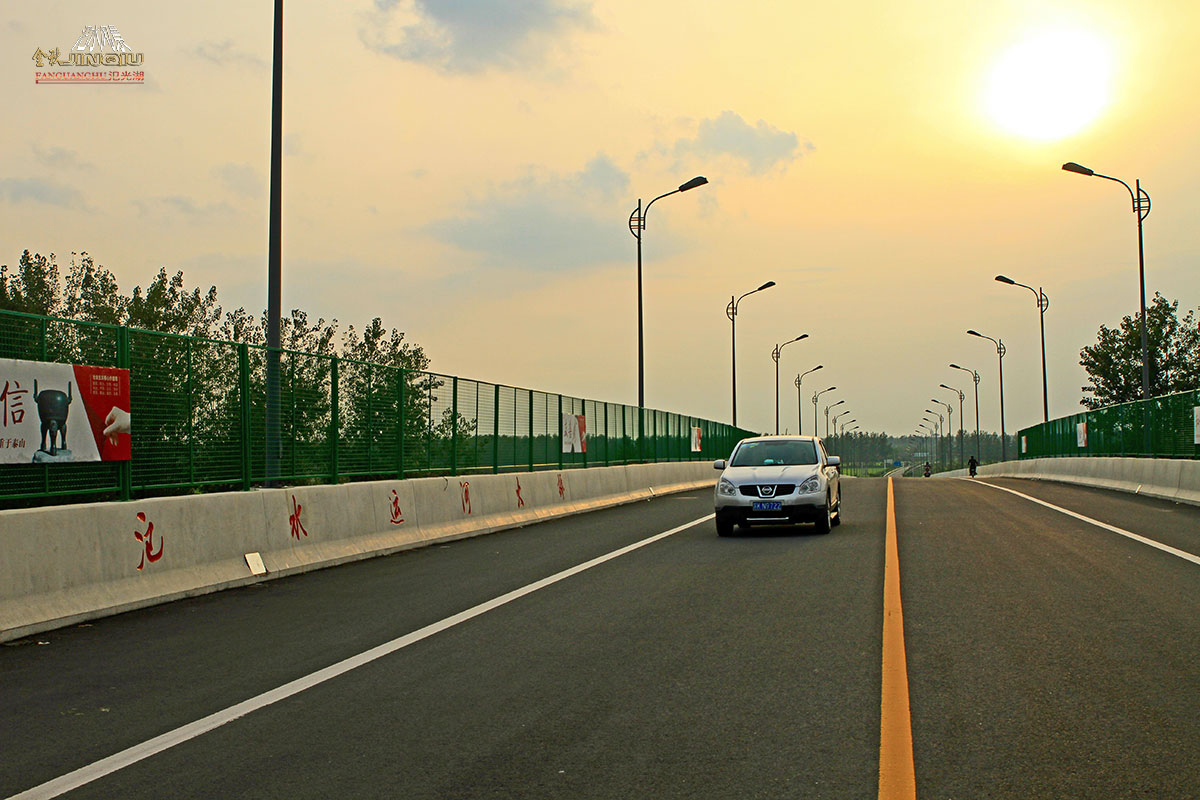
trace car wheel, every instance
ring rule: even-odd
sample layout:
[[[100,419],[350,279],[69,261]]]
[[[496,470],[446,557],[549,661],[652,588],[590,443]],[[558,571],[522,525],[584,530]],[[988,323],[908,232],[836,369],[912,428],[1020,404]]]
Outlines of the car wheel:
[[[715,521],[716,529],[719,536],[724,537],[728,537],[734,535],[734,523],[730,520],[719,515],[718,514]]]
[[[830,532],[833,526],[831,501],[828,496],[824,505],[823,512],[816,522],[816,531],[821,534],[826,534]]]
[[[842,521],[840,487],[839,490],[836,506],[836,513],[832,520],[832,526],[839,526]]]

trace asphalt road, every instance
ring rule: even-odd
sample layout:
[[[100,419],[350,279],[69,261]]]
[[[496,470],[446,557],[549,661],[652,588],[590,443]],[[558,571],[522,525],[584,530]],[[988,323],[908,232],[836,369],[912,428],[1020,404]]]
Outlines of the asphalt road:
[[[731,798],[867,798],[879,796],[880,706],[886,480],[844,481],[845,523],[824,537],[801,527],[719,539],[710,519],[531,591],[264,707],[81,785],[66,797]],[[977,482],[907,478],[893,483],[917,795],[922,798],[1200,798],[1200,564]],[[711,493],[697,491],[262,584],[50,632],[0,648],[0,798],[14,795],[147,741],[553,575],[711,514]],[[1192,554],[1200,554],[1200,508],[1053,484],[995,479],[1000,484]]]

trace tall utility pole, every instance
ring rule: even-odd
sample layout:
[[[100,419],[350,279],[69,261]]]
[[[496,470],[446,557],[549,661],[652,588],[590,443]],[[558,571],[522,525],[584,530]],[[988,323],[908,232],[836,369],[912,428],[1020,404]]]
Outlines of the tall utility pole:
[[[268,266],[266,406],[265,411],[265,470],[266,486],[276,486],[280,473],[280,388],[281,306],[281,204],[283,80],[283,0],[274,0],[274,11],[271,146]]]

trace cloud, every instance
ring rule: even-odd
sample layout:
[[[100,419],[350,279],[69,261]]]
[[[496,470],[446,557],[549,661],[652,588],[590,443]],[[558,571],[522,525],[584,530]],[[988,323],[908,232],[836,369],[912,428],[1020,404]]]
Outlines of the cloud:
[[[796,133],[781,130],[763,120],[752,126],[733,111],[725,110],[717,117],[700,121],[696,137],[677,140],[671,151],[677,158],[694,157],[705,160],[721,157],[731,157],[744,163],[751,175],[762,175],[779,166],[784,166],[816,148],[809,142],[800,140]]]
[[[382,0],[376,0],[374,11],[368,14],[365,26],[360,31],[360,38],[369,49],[403,60],[426,64],[447,73],[477,73],[492,67],[503,69],[529,68],[541,62],[547,50],[572,30],[592,28],[594,20],[589,3],[560,0]]]
[[[263,69],[268,65],[265,59],[252,53],[236,49],[231,39],[220,42],[202,42],[191,51],[195,55],[216,64],[223,66],[235,65],[240,66],[247,66],[258,69]]]
[[[198,221],[218,216],[230,215],[234,213],[234,209],[225,202],[201,204],[188,196],[162,196],[141,200],[134,201],[141,215],[155,214],[162,216],[172,211]]]
[[[82,195],[72,187],[37,178],[6,178],[0,180],[0,196],[14,204],[32,202],[68,208],[85,208]]]
[[[630,176],[602,154],[592,159],[581,171],[566,176],[528,177],[495,191],[486,199],[472,204],[468,215],[433,222],[426,230],[437,238],[464,250],[485,255],[488,264],[542,272],[587,268],[627,257],[631,244],[621,234],[624,227],[623,209],[614,209],[617,200],[628,188]]]
[[[247,164],[226,163],[214,168],[213,172],[228,190],[241,197],[252,198],[261,196],[263,192],[263,182],[254,168]]]
[[[32,148],[35,159],[40,163],[51,168],[82,169],[92,169],[93,165],[82,160],[77,152],[56,146],[44,149],[33,143]]]

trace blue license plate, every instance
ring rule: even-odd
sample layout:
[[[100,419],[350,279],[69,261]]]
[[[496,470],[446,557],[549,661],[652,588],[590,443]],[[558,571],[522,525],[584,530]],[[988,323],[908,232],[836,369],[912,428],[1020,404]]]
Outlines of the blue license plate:
[[[754,501],[752,504],[752,510],[757,511],[780,511],[782,508],[782,503],[777,501],[772,502],[760,501]]]

